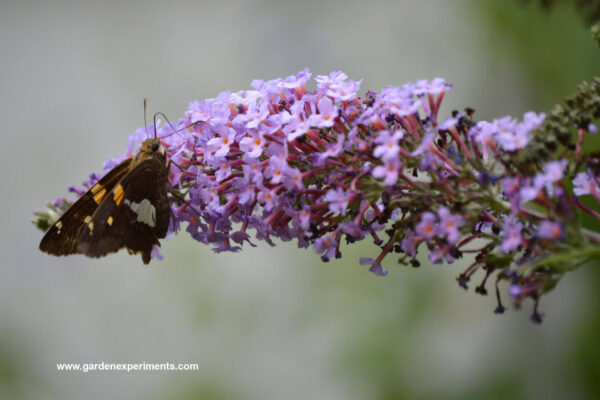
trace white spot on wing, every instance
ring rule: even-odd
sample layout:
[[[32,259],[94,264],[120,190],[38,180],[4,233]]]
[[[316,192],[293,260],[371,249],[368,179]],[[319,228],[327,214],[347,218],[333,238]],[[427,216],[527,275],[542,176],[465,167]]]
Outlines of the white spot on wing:
[[[132,211],[136,213],[137,217],[137,222],[141,222],[146,224],[151,227],[155,227],[156,223],[156,212],[155,208],[152,204],[148,199],[143,199],[140,203],[136,203],[125,199],[124,202]]]

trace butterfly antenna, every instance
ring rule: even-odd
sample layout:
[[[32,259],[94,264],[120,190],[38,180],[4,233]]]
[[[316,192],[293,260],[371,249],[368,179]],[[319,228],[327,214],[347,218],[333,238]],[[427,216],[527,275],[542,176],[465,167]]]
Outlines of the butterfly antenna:
[[[156,124],[157,116],[162,116],[170,127],[174,132],[176,131],[174,127],[170,121],[166,116],[165,114],[161,112],[158,112],[154,114],[154,122],[156,127]],[[155,132],[155,138],[156,136],[156,130]]]
[[[147,97],[143,99],[144,118],[144,123],[146,135],[146,138],[148,138],[147,121],[147,105],[148,99]]]
[[[180,129],[176,130],[173,125],[163,112],[158,112],[154,114],[155,127],[156,125],[156,118],[157,116],[161,116],[165,119],[172,130],[172,132],[160,138],[161,139],[171,136],[173,134],[178,134],[183,131],[187,129],[200,123],[206,123],[203,121],[197,121],[193,123],[187,125]]]

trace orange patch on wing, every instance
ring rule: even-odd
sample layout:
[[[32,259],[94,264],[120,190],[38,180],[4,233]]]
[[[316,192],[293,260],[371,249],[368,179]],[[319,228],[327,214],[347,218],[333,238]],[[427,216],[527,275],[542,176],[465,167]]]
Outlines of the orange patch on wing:
[[[104,198],[106,193],[106,189],[104,187],[100,187],[102,188],[96,193],[95,193],[93,197],[94,201],[98,204],[102,203],[101,202]]]
[[[96,194],[99,191],[104,188],[102,184],[96,183],[91,189],[92,194]]]
[[[117,206],[119,206],[124,196],[124,192],[123,188],[121,184],[118,184],[115,188],[113,192],[114,198],[114,200]]]
[[[110,226],[112,226],[113,221],[113,217],[111,216],[109,216],[107,220],[107,224]]]

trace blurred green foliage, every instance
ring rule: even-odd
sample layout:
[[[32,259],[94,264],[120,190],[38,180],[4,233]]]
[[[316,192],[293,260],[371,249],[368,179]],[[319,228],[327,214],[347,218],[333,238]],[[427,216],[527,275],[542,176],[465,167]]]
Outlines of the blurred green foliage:
[[[600,308],[594,305],[600,304],[600,290],[594,291],[590,306],[587,311],[587,317],[582,325],[579,329],[578,335],[572,339],[576,344],[573,356],[573,362],[577,367],[577,373],[590,396],[594,398],[600,398],[600,361],[600,345],[598,341],[598,334],[600,331]],[[600,262],[596,262],[586,267],[592,270],[589,275],[593,280],[595,288],[600,288]]]
[[[533,92],[532,109],[540,110],[549,110],[566,96],[576,91],[577,86],[580,82],[600,73],[600,52],[592,39],[590,29],[585,20],[577,11],[574,5],[575,1],[558,2],[549,8],[545,8],[534,2],[525,4],[516,0],[472,0],[472,6],[476,12],[480,14],[484,25],[488,27],[488,57],[503,58],[508,57],[519,67],[527,79],[529,90]]]

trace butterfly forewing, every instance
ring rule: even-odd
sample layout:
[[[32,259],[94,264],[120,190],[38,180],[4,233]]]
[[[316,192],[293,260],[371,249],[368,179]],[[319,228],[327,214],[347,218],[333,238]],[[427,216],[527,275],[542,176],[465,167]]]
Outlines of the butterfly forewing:
[[[83,229],[86,225],[86,220],[90,219],[105,197],[113,188],[127,173],[131,164],[132,159],[127,159],[115,167],[73,204],[47,232],[40,243],[39,250],[55,255],[65,255],[79,253],[78,246],[78,241]]]
[[[148,263],[150,259],[150,254],[154,245],[159,245],[158,239],[165,237],[168,229],[170,217],[170,208],[167,194],[168,190],[167,170],[163,159],[159,157],[150,157],[140,162],[114,186],[108,195],[92,215],[91,219],[84,227],[78,239],[78,251],[92,257],[100,257],[126,247],[130,253],[141,253],[144,263]]]

